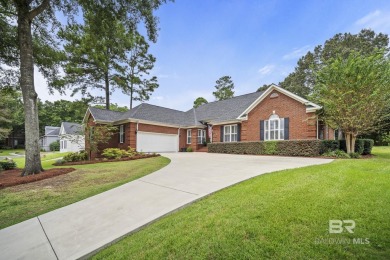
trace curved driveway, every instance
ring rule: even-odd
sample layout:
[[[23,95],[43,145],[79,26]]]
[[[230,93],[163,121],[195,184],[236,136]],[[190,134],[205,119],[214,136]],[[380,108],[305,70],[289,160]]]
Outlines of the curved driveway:
[[[333,161],[328,159],[288,157],[235,155],[200,153],[173,153],[163,155],[171,159],[171,163],[163,169],[139,179],[108,191],[7,228],[0,231],[0,259],[75,259],[86,256],[153,221],[175,210],[216,191],[242,181],[264,173],[280,170],[327,163]]]

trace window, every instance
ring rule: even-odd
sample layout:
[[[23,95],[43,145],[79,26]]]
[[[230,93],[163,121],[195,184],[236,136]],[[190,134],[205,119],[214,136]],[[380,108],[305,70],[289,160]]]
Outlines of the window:
[[[63,149],[67,149],[67,141],[65,140],[61,140],[60,143],[60,148]]]
[[[192,131],[193,130],[189,129],[187,131],[187,144],[191,144],[192,139],[191,135],[192,137]]]
[[[238,137],[237,130],[237,125],[227,125],[225,126],[224,127],[224,142],[236,142],[237,140],[237,135]]]
[[[267,140],[284,140],[284,118],[280,119],[279,116],[274,114],[270,116],[269,120],[265,120],[264,125],[265,134],[264,139]]]
[[[121,143],[125,142],[124,141],[124,125],[120,125],[119,141]]]
[[[206,142],[206,131],[201,129],[198,129],[198,144],[202,144]]]

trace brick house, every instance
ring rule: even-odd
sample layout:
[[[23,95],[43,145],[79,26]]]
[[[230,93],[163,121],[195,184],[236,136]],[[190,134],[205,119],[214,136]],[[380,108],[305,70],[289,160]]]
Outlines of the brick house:
[[[93,108],[88,108],[84,121],[90,125],[101,124],[111,124],[118,127],[118,131],[104,147],[100,147],[100,150],[109,147],[115,147],[125,149],[129,146],[143,152],[176,152],[191,146],[194,151],[207,151],[206,142],[264,141],[273,140],[322,139],[334,139],[334,131],[319,121],[316,113],[321,107],[286,90],[272,84],[268,89],[262,92],[257,92],[235,97],[227,100],[212,102],[185,112],[152,105],[144,103],[126,112],[119,112]]]

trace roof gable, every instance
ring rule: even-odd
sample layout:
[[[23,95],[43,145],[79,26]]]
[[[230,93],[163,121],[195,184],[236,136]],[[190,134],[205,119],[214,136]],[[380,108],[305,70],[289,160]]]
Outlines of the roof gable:
[[[264,100],[264,98],[268,96],[271,92],[275,90],[286,95],[287,96],[301,103],[306,106],[306,112],[314,112],[317,110],[321,109],[321,106],[320,106],[301,97],[274,84],[273,84],[266,90],[251,104],[236,118],[238,119],[244,117],[251,111],[259,104]]]
[[[63,134],[74,135],[79,135],[83,133],[83,130],[82,125],[75,123],[66,122],[62,122],[61,127],[61,132],[59,133]]]

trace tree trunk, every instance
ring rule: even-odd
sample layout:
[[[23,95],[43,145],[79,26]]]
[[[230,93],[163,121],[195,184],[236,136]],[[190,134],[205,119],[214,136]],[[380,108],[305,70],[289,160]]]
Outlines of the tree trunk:
[[[25,116],[25,145],[26,149],[25,154],[25,167],[22,173],[23,176],[39,173],[43,171],[40,158],[39,135],[39,124],[38,117],[37,94],[34,87],[34,74],[33,49],[31,27],[31,21],[29,17],[29,5],[28,1],[24,1],[18,4],[18,37],[20,52],[20,86],[22,90]]]
[[[132,87],[133,83],[131,83],[130,94],[130,109],[132,109],[133,97],[133,85]]]
[[[106,109],[109,110],[110,108],[110,92],[109,79],[108,72],[106,72],[105,75],[105,91],[106,105]]]
[[[351,134],[351,153],[354,153],[355,151],[355,147],[356,139],[357,135],[353,134]]]
[[[350,154],[351,152],[351,134],[349,133],[345,133],[346,143],[347,153]]]

